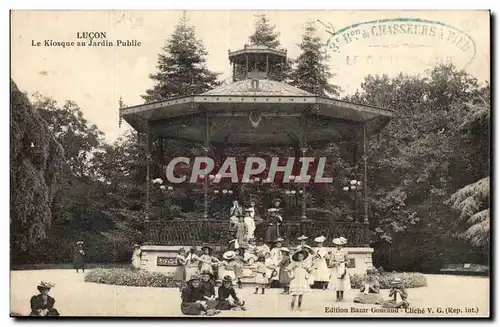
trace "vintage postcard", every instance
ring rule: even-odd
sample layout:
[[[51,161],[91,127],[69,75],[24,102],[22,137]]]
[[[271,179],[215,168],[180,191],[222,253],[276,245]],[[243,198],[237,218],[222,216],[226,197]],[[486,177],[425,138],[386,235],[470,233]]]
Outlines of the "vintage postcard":
[[[237,11],[15,11],[11,12],[10,151],[10,314],[14,317],[202,317],[259,317],[490,318],[490,292],[490,11]]]

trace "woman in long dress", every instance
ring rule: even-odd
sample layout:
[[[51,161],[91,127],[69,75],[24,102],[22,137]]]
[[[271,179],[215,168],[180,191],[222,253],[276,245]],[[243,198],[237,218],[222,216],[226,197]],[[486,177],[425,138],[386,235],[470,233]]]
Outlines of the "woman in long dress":
[[[77,243],[77,247],[73,260],[74,265],[74,269],[76,269],[76,272],[79,273],[79,269],[81,269],[84,273],[85,271],[85,252],[83,248],[83,241],[78,241]]]
[[[333,243],[338,247],[330,254],[330,263],[333,267],[331,270],[330,280],[329,284],[328,289],[336,291],[336,302],[343,301],[344,291],[351,289],[350,277],[347,271],[348,253],[342,248],[347,242],[346,238],[341,237],[339,238],[334,238]]]
[[[176,262],[177,266],[174,275],[173,279],[176,283],[178,285],[180,292],[184,286],[186,279],[186,269],[185,264],[186,266],[185,250],[184,248],[180,248],[178,254],[176,258]]]
[[[247,240],[251,240],[255,238],[255,234],[256,226],[254,219],[251,215],[252,211],[251,209],[247,209],[246,208],[245,213],[244,221],[247,226],[247,233],[246,238]]]
[[[325,291],[327,288],[330,277],[330,272],[326,260],[328,253],[327,249],[323,247],[323,245],[326,239],[324,236],[321,236],[314,239],[317,244],[317,247],[313,249],[315,253],[314,252],[313,265],[312,263],[313,269],[313,278],[314,282],[318,284]]]
[[[141,266],[141,250],[139,245],[137,244],[135,244],[132,256],[132,266],[133,270],[139,270]]]
[[[197,252],[197,247],[193,245],[190,249],[190,251],[187,255],[185,260],[186,264],[186,280],[190,280],[192,276],[198,275],[199,265],[199,258],[196,252]]]
[[[292,296],[291,307],[292,311],[295,307],[295,303],[298,296],[298,309],[301,310],[301,307],[304,293],[308,292],[310,289],[308,279],[310,276],[311,271],[309,265],[303,261],[310,255],[307,251],[303,250],[299,250],[294,253],[291,258],[292,262],[286,270],[290,273],[291,282],[290,283],[290,293]]]
[[[239,215],[243,215],[243,209],[239,204],[237,200],[235,200],[233,201],[233,205],[230,209],[230,219],[231,227],[234,227],[238,221],[238,217]]]
[[[270,215],[268,219],[267,227],[265,231],[265,242],[268,244],[272,244],[279,236],[279,231],[278,227],[279,221],[278,214],[278,209],[276,208],[269,208],[268,211]]]

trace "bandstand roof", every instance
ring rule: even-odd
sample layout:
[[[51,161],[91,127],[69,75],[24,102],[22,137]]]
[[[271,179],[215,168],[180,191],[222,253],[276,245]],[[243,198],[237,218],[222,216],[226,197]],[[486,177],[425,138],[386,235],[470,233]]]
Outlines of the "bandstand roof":
[[[210,143],[235,144],[245,145],[259,143],[271,145],[297,145],[302,137],[307,144],[331,142],[338,140],[352,140],[353,134],[359,132],[360,127],[366,126],[367,135],[378,133],[388,122],[393,115],[392,111],[372,106],[358,104],[315,95],[287,84],[272,79],[272,75],[265,75],[270,71],[262,71],[263,78],[246,78],[211,90],[202,94],[169,99],[120,109],[120,116],[136,130],[143,133],[149,132],[162,137],[203,143],[208,138]],[[230,57],[245,51],[253,52],[260,51],[270,54],[274,52],[286,53],[264,47],[248,46],[242,50],[230,53]],[[254,125],[259,120],[258,127]]]

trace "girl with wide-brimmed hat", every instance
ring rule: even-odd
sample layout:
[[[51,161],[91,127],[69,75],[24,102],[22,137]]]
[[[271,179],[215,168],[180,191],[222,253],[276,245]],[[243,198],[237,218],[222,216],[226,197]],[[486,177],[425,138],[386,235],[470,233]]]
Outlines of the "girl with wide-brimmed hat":
[[[272,248],[270,252],[271,258],[272,258],[274,267],[278,268],[282,258],[283,258],[283,254],[282,251],[281,251],[284,239],[280,237],[274,240]],[[274,277],[273,276],[272,281],[276,281],[275,284],[279,279],[278,273],[276,273]]]
[[[86,254],[83,248],[84,241],[78,241],[76,242],[77,248],[75,252],[73,260],[74,268],[78,274],[80,269],[84,272],[85,272],[85,258]]]
[[[278,265],[279,267],[279,282],[281,287],[283,287],[283,292],[280,294],[289,294],[290,282],[290,276],[286,269],[290,264],[291,262],[290,255],[290,251],[287,247],[283,247],[279,250],[282,252],[282,258]]]
[[[55,300],[54,298],[48,295],[50,291],[55,285],[51,283],[41,281],[37,287],[40,294],[33,296],[30,301],[31,311],[30,316],[59,316],[59,312],[54,308]]]
[[[185,258],[186,276],[186,280],[190,280],[192,276],[197,275],[199,270],[199,261],[198,250],[196,246],[191,246],[190,250],[187,254]]]
[[[236,273],[234,271],[238,269],[237,264],[234,260],[237,256],[236,252],[232,251],[226,251],[223,255],[223,259],[220,264],[219,271],[219,276],[230,276],[233,282],[235,282],[236,278]]]
[[[286,269],[289,273],[291,278],[290,287],[289,291],[292,296],[292,300],[291,305],[292,311],[295,307],[295,303],[298,296],[298,309],[301,310],[301,307],[303,298],[303,294],[309,291],[310,289],[308,280],[310,277],[311,270],[309,265],[305,261],[309,255],[308,251],[301,249],[294,253],[291,257],[292,262]]]
[[[262,289],[262,293],[260,294],[264,294],[265,290],[265,288],[267,288],[269,284],[269,280],[266,275],[267,273],[267,268],[265,264],[266,259],[264,254],[260,254],[258,257],[257,262],[255,273],[255,280],[256,286],[254,294],[258,294],[259,288]]]
[[[347,271],[347,264],[349,260],[348,253],[342,248],[347,242],[346,238],[341,237],[333,239],[332,243],[336,245],[336,249],[330,254],[329,259],[332,268],[330,272],[330,281],[327,289],[334,290],[336,293],[336,301],[343,301],[344,291],[351,289],[350,281],[350,277]]]
[[[324,290],[326,290],[329,282],[330,276],[330,272],[328,268],[327,261],[326,261],[328,254],[328,250],[322,246],[326,240],[326,237],[322,236],[318,236],[314,240],[318,246],[314,248],[313,264],[312,262],[313,268],[313,279],[315,284],[316,284]]]

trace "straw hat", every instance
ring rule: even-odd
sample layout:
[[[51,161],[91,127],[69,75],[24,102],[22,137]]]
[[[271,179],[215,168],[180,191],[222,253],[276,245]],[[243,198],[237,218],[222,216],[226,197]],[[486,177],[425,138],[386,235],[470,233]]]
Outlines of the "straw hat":
[[[140,245],[136,243],[135,245],[134,243],[134,248],[139,247],[140,247]]]
[[[82,245],[85,243],[82,241],[77,241],[76,244],[78,245]]]
[[[38,286],[37,284],[37,288],[40,292],[43,289],[49,289],[49,290],[54,287],[55,287],[55,284],[48,282],[41,281],[39,284]]]
[[[200,273],[200,277],[202,275],[207,275],[212,276],[213,274],[208,270],[204,270]]]
[[[392,285],[397,285],[402,283],[402,280],[400,278],[396,277],[389,283]]]
[[[227,275],[223,277],[222,282],[225,283],[223,282],[228,282],[232,283],[232,277],[228,275]]]
[[[307,236],[303,235],[297,238],[297,240],[301,241],[302,240],[306,240],[309,238]]]
[[[209,249],[209,251],[212,251],[212,247],[208,245],[203,245],[201,248],[202,252],[205,248]]]
[[[280,248],[280,251],[288,253],[290,253],[290,250],[288,248],[284,247]]]
[[[322,243],[325,242],[326,238],[325,236],[321,236],[317,237],[313,240],[318,243]]]
[[[298,259],[298,254],[302,253],[304,257],[303,260],[305,260],[309,255],[309,254],[306,250],[302,249],[299,250],[292,254],[291,258],[293,261],[297,261]]]
[[[273,241],[273,243],[282,242],[284,241],[284,239],[280,237],[278,238],[277,239]]]
[[[276,208],[269,208],[267,211],[271,213],[273,212],[277,212],[280,210]]]
[[[236,253],[233,251],[228,251],[223,254],[223,258],[226,260],[230,260],[235,258],[236,257]]]
[[[334,238],[332,242],[336,245],[345,245],[347,242],[348,241],[344,238]]]

